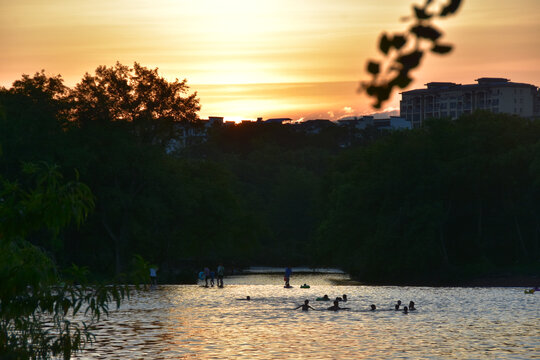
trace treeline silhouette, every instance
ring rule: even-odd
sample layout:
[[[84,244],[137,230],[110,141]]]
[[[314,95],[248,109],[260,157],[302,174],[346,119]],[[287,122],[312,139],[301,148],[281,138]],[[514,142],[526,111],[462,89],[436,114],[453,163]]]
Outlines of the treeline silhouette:
[[[26,178],[21,173],[21,162],[45,162],[59,165],[66,177],[79,175],[79,180],[87,184],[95,196],[95,209],[81,227],[72,227],[55,236],[43,231],[32,233],[28,240],[46,250],[62,268],[70,265],[89,266],[95,276],[107,278],[129,272],[136,253],[160,267],[160,282],[192,282],[201,266],[223,262],[228,269],[252,265],[280,265],[337,266],[368,282],[389,282],[448,283],[471,277],[495,274],[533,274],[540,269],[540,123],[503,114],[477,113],[452,121],[443,119],[427,122],[422,129],[385,133],[370,129],[355,134],[350,146],[343,148],[343,139],[352,136],[346,128],[329,128],[317,134],[306,134],[284,125],[256,123],[210,129],[207,142],[168,154],[166,144],[179,135],[178,124],[196,121],[199,105],[196,94],[189,94],[186,81],[167,82],[154,71],[136,64],[131,68],[118,64],[111,68],[99,67],[94,75],[87,74],[73,89],[65,87],[60,76],[50,77],[43,72],[17,80],[10,89],[0,89],[0,167],[3,178],[24,183]]]

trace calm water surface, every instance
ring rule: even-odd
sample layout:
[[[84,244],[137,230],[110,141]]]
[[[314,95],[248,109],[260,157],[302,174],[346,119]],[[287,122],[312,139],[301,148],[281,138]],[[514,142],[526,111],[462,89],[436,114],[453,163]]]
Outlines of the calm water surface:
[[[540,358],[540,294],[525,295],[522,288],[448,288],[369,286],[337,286],[333,280],[347,279],[347,275],[334,274],[316,275],[294,275],[291,282],[293,289],[284,289],[282,274],[229,277],[225,279],[225,288],[205,288],[197,285],[175,286],[160,286],[156,289],[137,294],[100,324],[95,345],[77,357],[83,359],[343,359],[374,358],[453,359],[457,358],[478,359],[521,359]],[[331,303],[314,301],[325,293],[332,298],[346,294],[350,300],[342,305],[352,309],[336,312],[324,310]],[[406,304],[413,299],[418,310],[405,315],[392,309],[397,299]],[[306,299],[310,299],[310,303],[317,311],[292,310]],[[367,311],[371,303],[378,305],[375,312]],[[311,289],[300,289],[298,285],[310,283]],[[239,301],[247,296],[251,295],[252,301]]]

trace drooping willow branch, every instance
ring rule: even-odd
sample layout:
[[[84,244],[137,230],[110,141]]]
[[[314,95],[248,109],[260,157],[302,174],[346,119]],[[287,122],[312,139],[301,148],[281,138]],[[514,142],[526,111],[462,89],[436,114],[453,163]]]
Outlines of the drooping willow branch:
[[[366,71],[372,76],[370,81],[361,82],[359,92],[365,92],[377,101],[372,105],[379,110],[384,102],[389,98],[395,86],[402,89],[409,85],[413,79],[410,75],[411,71],[419,66],[426,52],[431,52],[437,54],[446,54],[451,52],[453,46],[439,41],[444,33],[431,23],[435,18],[443,18],[456,13],[462,3],[462,0],[425,0],[424,6],[412,5],[413,15],[403,18],[402,20],[411,22],[407,31],[403,33],[395,33],[391,34],[383,33],[380,38],[378,47],[384,56],[380,61],[368,59]]]

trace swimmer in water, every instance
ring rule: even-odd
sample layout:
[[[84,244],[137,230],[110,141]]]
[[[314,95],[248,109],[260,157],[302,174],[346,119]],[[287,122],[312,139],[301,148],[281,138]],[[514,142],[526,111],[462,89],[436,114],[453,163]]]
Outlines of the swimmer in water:
[[[370,304],[371,311],[375,311],[376,309],[376,307],[373,303],[371,306]]]
[[[236,299],[242,301],[243,300],[250,301],[251,300],[250,296],[248,296],[244,299]]]
[[[309,304],[309,300],[306,299],[304,303],[304,304],[301,305],[294,309],[295,310],[300,309],[298,308],[302,308],[302,311],[308,311],[309,309],[316,310],[311,306]]]
[[[408,313],[408,309],[407,306],[404,306],[403,311],[404,314],[407,314]]]
[[[399,311],[400,306],[401,304],[401,300],[398,300],[396,305],[395,306],[395,310],[398,311]]]
[[[346,302],[348,299],[347,300],[347,295],[345,294],[343,294],[342,299],[342,301]]]
[[[412,301],[410,301],[409,306],[409,310],[411,311],[416,310],[415,307],[415,303]]]
[[[329,297],[327,297],[329,296],[325,294],[322,298],[317,298],[317,301],[330,301]]]
[[[342,301],[344,300],[340,297],[336,297],[336,299],[334,300],[338,301]]]
[[[327,310],[331,310],[335,311],[342,310],[347,310],[350,308],[343,308],[339,307],[339,301],[337,300],[335,300],[333,304],[335,304],[327,309]]]

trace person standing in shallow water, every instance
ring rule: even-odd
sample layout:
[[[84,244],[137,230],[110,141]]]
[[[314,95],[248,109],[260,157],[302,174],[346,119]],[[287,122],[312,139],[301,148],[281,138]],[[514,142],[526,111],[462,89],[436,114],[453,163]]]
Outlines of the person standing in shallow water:
[[[223,287],[224,269],[223,265],[221,263],[217,268],[217,286],[221,288]]]
[[[284,279],[285,283],[285,287],[290,287],[290,278],[292,274],[292,269],[290,267],[286,267],[285,272]]]
[[[210,276],[210,271],[208,267],[205,267],[203,271],[204,271],[205,283],[205,287],[208,287],[208,283]]]
[[[150,275],[151,285],[156,286],[157,284],[157,269],[153,267],[149,269],[150,273]]]

